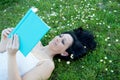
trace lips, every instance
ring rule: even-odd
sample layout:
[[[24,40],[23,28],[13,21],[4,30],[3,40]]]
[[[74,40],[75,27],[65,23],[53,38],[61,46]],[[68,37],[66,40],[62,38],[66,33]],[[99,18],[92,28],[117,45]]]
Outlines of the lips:
[[[53,44],[56,45],[57,45],[55,40],[53,40]]]
[[[52,45],[55,45],[55,43],[54,39],[51,41]]]

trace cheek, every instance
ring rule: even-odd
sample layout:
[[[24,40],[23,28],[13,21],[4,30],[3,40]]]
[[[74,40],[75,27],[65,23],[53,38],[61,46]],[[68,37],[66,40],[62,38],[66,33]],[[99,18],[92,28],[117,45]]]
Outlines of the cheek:
[[[56,53],[56,51],[59,52],[62,48],[63,47],[58,44],[57,45],[53,44],[52,40],[50,43],[49,41],[49,45],[50,49],[54,50]]]
[[[62,52],[65,51],[65,47],[63,45],[59,45],[56,47],[58,51]]]
[[[49,42],[49,47],[56,52],[64,52],[66,49],[64,45],[60,44],[55,45],[51,42]]]

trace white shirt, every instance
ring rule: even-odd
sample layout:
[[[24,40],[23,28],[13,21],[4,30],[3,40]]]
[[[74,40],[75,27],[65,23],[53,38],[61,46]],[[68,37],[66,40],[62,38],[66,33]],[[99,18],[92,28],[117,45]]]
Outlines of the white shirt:
[[[16,57],[19,71],[20,75],[22,76],[26,73],[32,69],[38,64],[39,60],[30,53],[25,57],[23,55],[20,51],[18,51]],[[8,57],[7,52],[3,52],[5,53],[0,53],[0,80],[8,80],[8,68],[7,67],[8,65],[7,60],[8,62]]]

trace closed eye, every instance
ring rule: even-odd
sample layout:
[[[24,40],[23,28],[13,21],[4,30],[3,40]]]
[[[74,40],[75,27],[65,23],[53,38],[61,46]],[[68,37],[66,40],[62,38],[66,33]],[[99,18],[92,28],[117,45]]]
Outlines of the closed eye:
[[[61,41],[64,46],[65,43],[65,39],[61,39],[63,40]],[[63,34],[60,34],[59,37],[62,38],[63,36]]]
[[[63,39],[62,42],[63,46],[65,43]]]

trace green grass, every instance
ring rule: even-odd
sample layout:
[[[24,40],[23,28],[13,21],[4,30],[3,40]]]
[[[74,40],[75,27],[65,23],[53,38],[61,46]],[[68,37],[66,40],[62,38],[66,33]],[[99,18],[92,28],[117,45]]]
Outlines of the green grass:
[[[67,0],[13,0],[13,1],[6,0],[0,2],[0,32],[4,29],[8,27],[14,27],[19,21],[27,11],[30,7],[34,6],[38,8],[39,10],[37,14],[50,26],[51,26],[51,30],[49,32],[42,40],[45,46],[55,35],[68,30],[71,30],[80,26],[88,30],[93,31],[94,34],[96,38],[97,44],[98,42],[97,47],[95,51],[91,53],[90,53],[83,58],[74,62],[69,63],[71,64],[66,64],[66,61],[61,60],[61,62],[58,62],[58,59],[55,59],[56,67],[49,80],[120,80],[120,36],[119,38],[120,32],[120,1],[118,0]]]

